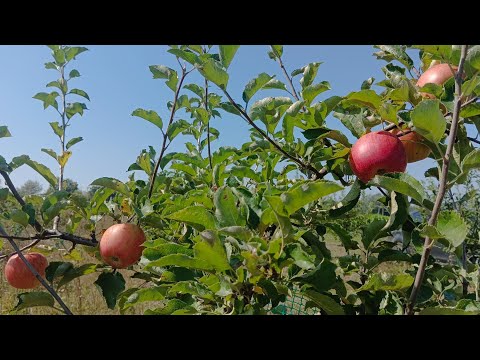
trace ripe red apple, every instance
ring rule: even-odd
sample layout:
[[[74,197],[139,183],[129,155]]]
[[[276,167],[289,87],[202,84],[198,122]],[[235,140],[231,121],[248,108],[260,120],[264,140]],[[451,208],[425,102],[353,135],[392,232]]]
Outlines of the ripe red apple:
[[[4,273],[8,283],[12,286],[19,289],[31,289],[37,287],[40,283],[33,273],[28,268],[18,255],[19,254],[15,254],[10,257],[6,264]],[[48,260],[42,254],[36,253],[28,253],[24,255],[27,260],[37,271],[42,277],[45,277],[45,270],[48,265]]]
[[[424,86],[429,83],[433,83],[441,86],[448,80],[453,77],[453,75],[449,65],[445,63],[440,63],[442,64],[437,64],[432,66],[422,74],[419,78],[416,85],[420,88]],[[421,93],[421,96],[434,99],[436,97],[432,94],[426,93]],[[458,69],[457,67],[452,65],[452,69],[456,72]]]
[[[138,225],[126,223],[128,224],[117,224],[110,227],[104,232],[100,241],[100,253],[103,260],[114,268],[125,268],[137,262],[141,257],[143,250],[142,244],[144,243],[146,239],[143,231]]]
[[[353,146],[349,157],[349,161],[353,172],[360,180],[366,183],[372,179],[376,174],[380,174],[394,172],[404,172],[407,164],[407,156],[403,144],[397,137],[391,133],[386,131],[379,131],[375,132],[371,132],[362,136]]]
[[[407,162],[411,163],[422,160],[428,157],[431,151],[431,150],[427,145],[423,143],[424,139],[421,135],[413,131],[409,133],[400,137],[400,139],[405,149],[407,157]],[[396,135],[402,131],[398,128],[391,130],[392,135]]]

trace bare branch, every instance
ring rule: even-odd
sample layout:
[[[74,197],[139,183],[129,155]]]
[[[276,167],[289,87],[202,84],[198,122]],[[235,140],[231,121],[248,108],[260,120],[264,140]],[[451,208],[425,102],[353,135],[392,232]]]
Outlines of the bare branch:
[[[20,249],[21,252],[25,252],[24,251],[34,247],[35,246],[41,241],[37,239],[30,244],[21,248]],[[16,252],[9,254],[7,254],[0,256],[0,260],[2,260],[8,258]],[[0,237],[4,237],[2,236],[0,236]]]
[[[462,93],[461,92],[463,71],[468,45],[462,45],[461,50],[461,56],[457,73],[455,76],[455,94],[453,118],[448,139],[448,144],[446,152],[443,158],[442,170],[439,181],[439,189],[431,215],[428,224],[432,226],[436,224],[440,210],[447,188],[447,178],[451,157],[457,134],[461,104]],[[424,276],[427,263],[432,247],[432,239],[426,236],[422,256],[418,268],[413,286],[405,312],[408,316],[414,314],[414,308],[417,298]]]
[[[25,257],[20,249],[12,238],[8,236],[8,235],[0,225],[0,234],[7,239],[18,255],[28,268],[45,288],[54,298],[59,304],[67,315],[74,315],[56,292],[38,272]]]

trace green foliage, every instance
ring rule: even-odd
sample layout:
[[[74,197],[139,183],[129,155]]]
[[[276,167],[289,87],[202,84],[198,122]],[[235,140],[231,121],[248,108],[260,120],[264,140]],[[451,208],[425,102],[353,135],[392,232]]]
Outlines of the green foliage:
[[[431,257],[415,310],[421,314],[478,314],[478,271],[480,223],[477,170],[480,166],[479,154],[467,137],[467,129],[480,128],[477,102],[464,107],[460,114],[462,123],[451,159],[446,200],[435,225],[427,224],[439,185],[426,186],[410,174],[379,174],[366,185],[353,178],[348,159],[352,144],[344,133],[348,130],[356,138],[389,124],[399,125],[401,121],[426,138],[438,167],[427,170],[426,175],[438,178],[446,148],[446,132],[451,127],[453,99],[452,83],[418,88],[409,73],[417,67],[416,51],[424,69],[433,60],[457,62],[458,49],[448,45],[375,45],[385,78],[376,83],[372,77],[347,93],[324,98],[322,94],[332,87],[321,78],[321,61],[310,62],[298,69],[283,69],[290,76],[283,81],[263,72],[247,82],[241,94],[232,94],[231,99],[243,98],[242,106],[229,100],[228,85],[237,45],[172,45],[167,54],[178,59],[181,67],[175,70],[159,64],[148,67],[154,79],[164,79],[172,98],[163,105],[172,115],[172,121],[165,125],[156,111],[139,108],[130,113],[155,125],[164,134],[165,144],[150,144],[132,158],[127,180],[103,177],[92,182],[89,193],[84,195],[72,184],[63,183],[58,191],[57,178],[48,168],[24,155],[13,158],[10,163],[0,156],[0,170],[10,173],[23,164],[30,166],[53,186],[46,194],[22,191],[27,205],[18,207],[8,189],[0,189],[2,219],[19,234],[39,219],[47,228],[58,216],[65,219],[64,231],[80,234],[97,230],[108,216],[115,222],[136,221],[148,235],[140,261],[127,270],[115,271],[101,263],[96,248],[81,254],[75,250],[64,256],[65,261],[51,261],[45,276],[57,291],[82,276],[93,276],[108,308],[127,313],[146,306],[145,314],[262,314],[278,312],[295,293],[307,299],[302,311],[312,310],[323,315],[403,314],[422,251],[423,236],[430,236],[436,248],[447,253],[455,261],[445,264]],[[84,113],[86,105],[75,101],[63,108],[64,98],[73,96],[91,100],[82,89],[70,88],[70,81],[81,75],[73,68],[65,78],[66,66],[86,48],[51,45],[52,59],[45,67],[59,72],[60,78],[49,83],[50,92],[40,92],[33,97],[63,115],[49,125],[62,143],[61,150],[41,149],[64,168],[81,136],[66,139],[71,119]],[[258,126],[241,147],[218,146],[213,150],[211,143],[222,140],[222,134],[210,124],[213,117],[237,121],[246,120]],[[15,312],[33,306],[55,306],[48,293],[21,294]],[[478,95],[478,75],[467,73],[464,84],[469,95]],[[271,44],[267,55],[283,67],[284,46]],[[478,48],[473,46],[468,55],[468,67],[478,69]],[[183,138],[185,151],[168,152],[171,141]],[[258,98],[266,88],[282,90],[282,96]],[[198,82],[182,85],[189,72],[197,72]],[[339,120],[334,130],[325,125],[331,114]],[[128,287],[130,273],[133,279],[141,279],[144,284]],[[423,99],[419,91],[431,93],[437,99]],[[6,127],[1,126],[0,138],[11,136]],[[467,263],[461,264],[465,247]],[[464,291],[462,281],[467,281],[470,287]],[[387,191],[378,195],[376,187]],[[156,163],[160,171],[153,175]]]

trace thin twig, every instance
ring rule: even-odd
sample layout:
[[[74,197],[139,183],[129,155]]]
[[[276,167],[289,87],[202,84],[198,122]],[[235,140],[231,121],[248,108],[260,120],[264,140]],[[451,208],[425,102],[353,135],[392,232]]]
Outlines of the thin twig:
[[[39,243],[40,242],[39,238],[28,245],[22,248],[20,248],[20,251],[23,252],[33,247]],[[0,256],[0,260],[2,260],[8,258],[15,253],[11,253],[13,254],[7,254]]]
[[[176,106],[181,89],[185,78],[191,70],[187,73],[185,66],[182,66],[182,75],[179,83],[176,90],[173,103],[169,121],[167,126],[167,130],[163,133],[163,141],[161,151],[158,159],[155,165],[155,167],[150,179],[150,185],[148,195],[149,200],[152,195],[155,181],[160,164],[162,160],[167,147],[166,148],[166,144],[168,139],[168,131],[173,121],[176,110]]]
[[[480,141],[476,139],[471,137],[467,137],[467,139],[477,144],[480,144]]]
[[[296,163],[301,167],[307,169],[311,171],[316,175],[317,179],[321,179],[327,174],[327,170],[323,169],[319,171],[312,166],[303,162],[299,159],[289,154],[277,143],[266,134],[262,129],[258,127],[245,111],[237,104],[226,90],[222,89],[232,105],[237,109],[248,123],[266,140],[270,143],[280,152],[286,157]]]
[[[447,177],[450,163],[450,159],[457,134],[461,103],[462,94],[461,92],[463,71],[468,45],[462,45],[461,50],[461,56],[457,73],[455,76],[455,96],[453,118],[449,136],[447,149],[443,159],[442,170],[439,181],[439,189],[431,215],[428,224],[432,226],[436,224],[440,210],[447,188]],[[424,276],[427,263],[432,247],[432,239],[426,236],[422,256],[420,261],[411,293],[407,304],[405,313],[411,316],[414,312],[414,308],[417,298]]]
[[[0,234],[7,238],[7,239],[18,255],[27,267],[34,275],[45,288],[54,298],[59,304],[67,315],[74,315],[56,292],[38,272],[32,265],[25,257],[20,249],[12,238],[10,238],[1,225],[0,227]]]

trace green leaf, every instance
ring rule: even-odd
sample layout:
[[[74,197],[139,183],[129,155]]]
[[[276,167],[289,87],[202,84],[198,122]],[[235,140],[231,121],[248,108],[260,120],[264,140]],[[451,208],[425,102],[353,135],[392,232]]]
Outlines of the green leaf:
[[[395,124],[398,124],[397,111],[395,107],[391,104],[386,102],[383,102],[378,109],[378,113],[382,118],[383,119]]]
[[[73,58],[74,60],[76,56],[83,52],[88,51],[88,48],[84,47],[72,47],[65,50],[65,60],[67,61],[71,61]]]
[[[57,122],[51,122],[49,123],[54,132],[57,136],[61,138],[63,136],[64,132],[64,130],[62,126]]]
[[[69,94],[75,94],[85,98],[90,101],[90,99],[87,93],[84,91],[80,89],[75,89],[77,88],[70,90]]]
[[[90,186],[95,185],[105,187],[121,193],[127,196],[130,196],[130,191],[127,185],[126,185],[122,182],[121,181],[114,178],[106,177],[102,177],[104,178],[99,178],[93,181],[90,185]]]
[[[27,293],[22,293],[17,296],[18,301],[16,307],[15,305],[14,311],[19,311],[28,308],[40,306],[54,307],[55,301],[53,297],[49,293],[45,292],[29,292]]]
[[[257,77],[249,81],[245,87],[245,88],[243,92],[242,97],[246,104],[247,103],[248,103],[250,99],[254,96],[254,94],[264,87],[268,82],[274,78],[274,77],[269,75],[266,73],[262,73],[258,75],[257,76]]]
[[[58,103],[55,99],[59,96],[59,92],[54,91],[50,93],[43,93],[45,92],[38,93],[32,97],[35,99],[37,99],[43,102],[44,108],[45,109],[46,109],[50,106],[51,106],[58,110]]]
[[[390,198],[390,214],[389,219],[382,230],[389,231],[397,230],[400,227],[407,221],[409,213],[409,205],[407,197],[403,195],[392,192]]]
[[[356,244],[352,239],[352,235],[344,229],[341,225],[333,223],[325,223],[324,225],[329,228],[337,235],[341,242],[343,246],[346,250],[358,248]]]
[[[58,159],[58,155],[56,154],[54,150],[50,149],[48,149],[42,148],[41,151],[46,153],[56,160]]]
[[[462,244],[466,237],[468,233],[468,226],[456,211],[441,211],[438,217],[437,223],[436,227],[446,240],[447,239],[455,248]]]
[[[58,156],[58,162],[61,167],[65,167],[65,166],[69,159],[72,153],[71,151],[66,151],[62,153],[64,154]]]
[[[421,204],[422,204],[424,200],[428,198],[426,194],[422,184],[416,179],[410,175],[403,173],[398,174],[394,174],[390,177],[378,175],[373,178],[367,185],[374,186],[379,186],[386,189],[391,192],[392,191],[406,195],[414,199]]]
[[[0,126],[0,138],[9,137],[11,137],[11,133],[9,131],[7,126]]]
[[[215,229],[215,218],[205,207],[201,206],[190,206],[176,212],[172,214],[169,214],[166,218],[177,221],[184,222],[196,228],[197,230],[202,231],[205,229]]]
[[[152,310],[149,309],[145,311],[144,315],[168,315],[172,314],[173,315],[179,312],[188,314],[197,312],[194,308],[188,305],[185,302],[178,299],[172,299],[165,303],[163,307]]]
[[[220,60],[223,66],[227,69],[231,63],[240,45],[219,45],[220,56]]]
[[[169,127],[167,131],[167,135],[170,141],[172,141],[176,136],[189,128],[190,128],[190,124],[185,120],[181,119],[172,123]]]
[[[480,45],[476,45],[469,48],[467,53],[466,60],[469,64],[471,66],[476,69],[480,71]]]
[[[381,104],[381,98],[375,91],[371,90],[362,90],[357,92],[353,92],[347,95],[346,99],[350,102],[357,104],[361,106],[365,106],[369,107],[373,109],[378,109]]]
[[[301,294],[304,295],[315,303],[319,308],[323,310],[329,315],[346,315],[341,305],[334,300],[330,296],[322,294],[312,290],[307,290]]]
[[[299,243],[294,243],[288,245],[285,250],[287,252],[288,256],[295,260],[295,265],[296,265],[302,269],[309,270],[315,267],[312,257],[303,250]]]
[[[450,59],[450,57],[452,53],[452,46],[450,45],[413,45],[413,47],[422,50],[435,56],[436,59]]]
[[[263,86],[263,89],[278,89],[287,91],[287,89],[286,85],[282,82],[274,78],[269,81]]]
[[[139,108],[132,112],[131,116],[136,116],[144,119],[150,122],[155,125],[159,128],[161,129],[163,128],[163,124],[162,120],[159,115],[155,111],[151,110],[147,110],[141,109]]]
[[[29,216],[23,211],[18,209],[14,209],[10,211],[10,218],[15,222],[22,225],[24,227],[26,227],[28,225],[29,221]]]
[[[314,62],[309,64],[303,68],[303,76],[300,80],[300,83],[302,87],[302,89],[304,89],[313,83],[314,80],[317,74],[319,66],[323,63],[321,62]]]
[[[336,265],[329,261],[324,259],[316,268],[309,272],[303,275],[294,277],[293,279],[299,282],[312,285],[316,290],[320,292],[327,291],[333,287],[336,281]]]
[[[480,149],[476,149],[466,155],[463,160],[461,164],[461,168],[463,173],[466,173],[472,169],[475,169],[480,168]]]
[[[365,249],[369,249],[370,245],[380,238],[385,236],[386,232],[383,230],[386,226],[386,221],[381,219],[373,221],[365,227],[364,227],[361,240],[363,245]]]
[[[383,272],[373,274],[364,285],[356,290],[356,292],[365,291],[404,291],[408,289],[414,283],[414,279],[411,275],[405,274],[391,274]]]
[[[184,254],[189,256],[193,255],[193,250],[184,246],[174,243],[165,243],[152,247],[147,247],[143,252],[142,256],[149,261],[153,261],[157,260],[162,257],[173,254]],[[148,242],[144,245],[148,246]]]
[[[272,50],[272,51],[276,57],[281,57],[283,54],[283,45],[270,45]]]
[[[280,197],[281,202],[275,210],[280,214],[284,216],[289,216],[304,206],[323,197],[344,189],[337,183],[325,180],[317,180],[315,181],[305,181],[283,193]]]
[[[10,193],[8,188],[0,188],[0,201],[5,201]]]
[[[84,110],[88,109],[87,108],[87,107],[84,103],[74,102],[75,103],[67,104],[66,111],[66,115],[67,119],[71,119],[77,113],[83,116]]]
[[[27,165],[38,173],[51,185],[55,188],[57,185],[57,178],[53,174],[49,168],[44,165],[30,159],[28,155],[22,155],[16,157],[12,159],[10,166],[15,169],[23,165]]]
[[[81,76],[78,70],[74,69],[72,69],[69,74],[69,78],[76,78]]]
[[[461,108],[460,115],[460,117],[464,118],[468,118],[480,115],[480,103],[474,103],[470,104],[465,107]]]
[[[163,300],[167,294],[168,288],[160,286],[154,286],[156,287],[145,288],[137,290],[125,297],[121,296],[119,300],[119,307],[123,313],[129,308],[141,303],[148,302],[155,302]]]
[[[74,145],[82,141],[83,141],[83,137],[76,137],[74,138],[73,138],[67,142],[66,147],[67,150]]]
[[[154,80],[155,79],[168,79],[166,82],[167,86],[173,91],[175,92],[177,87],[178,81],[178,76],[176,71],[168,67],[161,65],[150,65],[149,68],[153,75]]]
[[[145,267],[146,270],[156,267],[175,266],[208,271],[213,270],[213,266],[205,261],[198,259],[182,254],[172,254],[163,257],[159,259],[148,263]]]
[[[214,294],[204,285],[193,281],[181,281],[173,285],[168,292],[168,295],[173,297],[179,294],[189,294],[198,298],[209,300],[215,300]]]
[[[198,69],[201,74],[208,80],[212,82],[218,86],[222,89],[226,89],[228,84],[229,76],[227,72],[223,69],[219,63],[212,58],[208,57],[203,57],[203,54],[200,58],[200,65],[198,65]]]
[[[395,45],[376,45],[374,46],[380,49],[385,53],[393,55],[396,60],[397,60],[410,70],[413,66],[414,65],[413,61],[409,56],[405,50],[405,46]]]
[[[435,226],[429,225],[425,225],[420,232],[420,236],[424,237],[428,237],[431,239],[439,239],[443,238],[443,236],[438,230]]]
[[[418,315],[476,315],[480,314],[480,311],[467,311],[459,309],[451,308],[434,307],[430,308],[426,308],[420,311]]]
[[[225,250],[223,243],[215,232],[210,230],[205,230],[200,234],[203,241],[196,243],[194,247],[195,258],[208,264],[214,269],[218,271],[223,271],[231,269]]]
[[[366,131],[363,120],[363,114],[347,114],[340,112],[333,112],[333,116],[339,119],[346,128],[351,131],[351,132],[356,138],[360,138]]]
[[[329,82],[325,81],[322,81],[322,82],[304,87],[302,91],[302,96],[305,101],[306,106],[310,106],[311,102],[320,94],[326,91],[331,89]]]
[[[234,166],[224,172],[232,175],[236,176],[240,179],[247,178],[254,180],[258,183],[262,182],[261,178],[258,173],[257,173],[252,169],[248,167],[244,166]]]
[[[94,284],[100,288],[109,309],[114,309],[116,304],[117,298],[120,293],[125,290],[125,281],[121,273],[118,272],[114,273],[104,273],[100,274],[98,278]]]
[[[87,275],[95,272],[97,268],[101,266],[102,265],[96,264],[84,264],[80,266],[75,268],[69,268],[69,270],[64,273],[63,276],[57,285],[58,289],[75,279],[81,276]]]
[[[184,60],[193,65],[194,65],[200,62],[199,58],[196,54],[191,51],[189,51],[178,49],[169,49],[168,52]]]
[[[226,186],[222,186],[215,192],[214,199],[214,204],[216,208],[215,216],[217,220],[220,227],[237,226],[245,226],[246,222],[246,218],[242,217],[236,206],[237,200],[230,188]]]
[[[329,215],[334,218],[342,215],[354,208],[358,202],[360,198],[361,192],[361,185],[360,180],[356,179],[349,192],[340,202],[335,205],[335,207],[329,210]]]
[[[439,107],[440,102],[437,100],[424,100],[417,105],[411,112],[410,116],[416,131],[429,140],[435,143],[439,143],[445,133],[446,127],[446,121]]]

